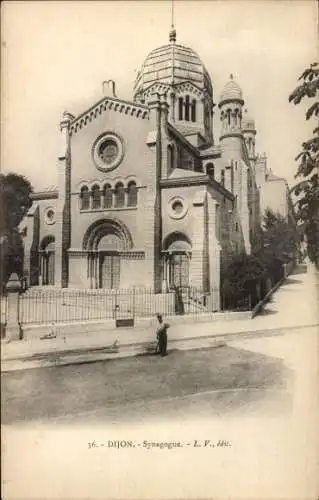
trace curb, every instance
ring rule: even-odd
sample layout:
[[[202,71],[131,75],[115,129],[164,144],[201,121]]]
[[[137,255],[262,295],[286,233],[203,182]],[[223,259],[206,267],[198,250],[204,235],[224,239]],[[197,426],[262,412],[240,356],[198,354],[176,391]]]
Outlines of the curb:
[[[104,346],[100,347],[98,346],[89,349],[86,347],[61,351],[39,352],[32,355],[7,358],[2,359],[2,372],[7,373],[13,371],[41,368],[73,365],[78,364],[87,364],[95,362],[133,357],[152,356],[145,348],[153,342],[144,342],[124,344],[120,350],[111,352],[109,348]],[[318,323],[317,324],[303,325],[285,326],[277,328],[271,328],[260,330],[228,333],[221,333],[210,335],[177,339],[170,340],[171,350],[194,350],[222,346],[226,341],[230,342],[239,338],[243,339],[261,335],[265,337],[281,335],[282,330],[294,330],[302,328],[311,328],[318,327]],[[46,360],[40,360],[32,359],[33,356],[41,356],[51,358]],[[60,359],[60,356],[67,358],[73,357],[76,359]],[[3,366],[7,364],[15,364],[15,366]],[[192,341],[196,344],[191,345]]]

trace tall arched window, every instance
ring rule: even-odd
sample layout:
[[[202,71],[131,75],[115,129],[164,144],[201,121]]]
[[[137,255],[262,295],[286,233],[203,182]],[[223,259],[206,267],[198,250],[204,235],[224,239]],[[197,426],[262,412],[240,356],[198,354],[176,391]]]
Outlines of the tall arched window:
[[[137,206],[137,194],[138,192],[136,184],[134,181],[130,181],[132,182],[129,182],[127,189],[128,196],[127,203],[129,207],[133,207]]]
[[[214,165],[213,163],[208,163],[206,166],[206,172],[209,177],[214,178],[215,174]]]
[[[98,185],[94,185],[92,188],[91,194],[92,198],[92,209],[96,209],[101,208],[101,195],[100,188]]]
[[[183,120],[183,99],[181,96],[178,100],[179,114],[178,112],[179,120]]]
[[[234,112],[235,122],[235,123],[238,127],[240,125],[239,120],[239,110],[237,107]]]
[[[231,122],[231,110],[229,109],[228,108],[226,112],[227,118],[227,122],[229,126]]]
[[[189,121],[190,117],[189,114],[190,116],[190,100],[189,95],[186,95],[185,100],[185,120],[188,121]]]
[[[196,122],[196,99],[194,99],[192,100],[191,109],[191,120],[192,122]]]
[[[221,171],[221,183],[224,187],[225,183],[225,171],[223,168]]]
[[[112,207],[113,199],[113,193],[112,188],[110,184],[106,184],[103,189],[103,200],[104,208],[110,208]]]
[[[125,203],[125,194],[124,185],[120,182],[116,184],[115,189],[115,207],[120,208],[118,207],[123,207]]]
[[[167,150],[167,157],[168,171],[171,172],[174,168],[174,146],[172,145],[168,145]]]
[[[89,190],[87,186],[83,186],[81,189],[80,195],[81,205],[81,210],[88,210],[90,206],[90,197]]]

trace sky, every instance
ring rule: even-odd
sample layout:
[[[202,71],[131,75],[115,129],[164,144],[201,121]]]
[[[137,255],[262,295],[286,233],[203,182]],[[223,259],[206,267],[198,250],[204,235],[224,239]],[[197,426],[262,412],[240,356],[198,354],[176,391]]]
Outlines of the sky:
[[[28,177],[36,190],[55,185],[57,160],[60,142],[59,123],[64,109],[78,115],[103,97],[102,82],[111,78],[115,81],[117,97],[131,100],[134,79],[145,58],[151,50],[167,43],[171,20],[171,1],[131,1],[124,2],[64,1],[8,2],[2,3],[1,30],[2,34],[1,55],[1,169],[4,173],[14,171]],[[242,88],[246,107],[257,123],[256,149],[267,153],[269,166],[277,175],[286,177],[289,183],[293,183],[296,166],[294,159],[299,150],[301,142],[309,137],[314,126],[304,121],[305,104],[298,106],[288,103],[288,95],[298,84],[297,79],[305,67],[316,60],[318,49],[317,4],[315,0],[265,0],[174,1],[174,21],[177,32],[177,42],[190,47],[197,52],[211,76],[216,102],[231,73]],[[218,143],[218,110],[215,116],[215,142]]]

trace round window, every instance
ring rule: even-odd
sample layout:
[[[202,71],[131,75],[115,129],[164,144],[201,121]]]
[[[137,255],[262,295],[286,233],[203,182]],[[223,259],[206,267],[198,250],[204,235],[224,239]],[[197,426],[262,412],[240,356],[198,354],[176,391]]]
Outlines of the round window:
[[[45,212],[45,219],[47,224],[54,224],[55,222],[55,213],[54,209],[50,207],[51,208],[47,208]]]
[[[98,154],[100,159],[107,165],[114,163],[114,162],[118,156],[119,151],[116,142],[111,139],[107,139],[101,143],[98,150]]]
[[[182,213],[184,208],[182,202],[179,200],[172,202],[172,208],[173,212],[174,212],[178,215]]]
[[[185,201],[180,197],[175,197],[169,201],[169,216],[172,218],[176,219],[180,219],[182,218],[186,215],[187,211],[187,205]]]
[[[48,210],[47,214],[47,218],[51,221],[53,220],[54,216],[54,212],[51,208],[50,210]]]
[[[118,166],[122,160],[124,154],[122,141],[114,134],[104,134],[95,141],[92,152],[93,160],[95,164],[98,169],[104,171],[108,171],[112,170]]]

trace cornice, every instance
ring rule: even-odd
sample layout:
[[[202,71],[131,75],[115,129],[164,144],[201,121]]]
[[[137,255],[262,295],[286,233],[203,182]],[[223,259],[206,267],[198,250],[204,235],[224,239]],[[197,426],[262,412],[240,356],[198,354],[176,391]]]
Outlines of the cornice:
[[[87,110],[72,121],[69,127],[70,133],[75,133],[81,129],[108,109],[117,112],[127,115],[132,116],[143,119],[148,118],[149,114],[149,110],[148,106],[128,101],[121,100],[116,98],[109,97],[105,97],[99,101]]]
[[[177,187],[200,186],[205,185],[211,187],[229,199],[234,200],[234,195],[220,184],[216,181],[207,175],[201,175],[199,176],[188,177],[182,178],[176,178],[162,179],[160,182],[160,187],[164,189],[166,188]]]
[[[33,200],[38,200],[57,199],[58,197],[58,191],[56,190],[52,191],[36,192],[31,194],[30,197]]]
[[[220,136],[220,141],[224,139],[225,138],[230,137],[234,137],[239,138],[243,140],[244,140],[242,133],[243,132],[229,132]]]
[[[228,99],[224,99],[219,102],[218,107],[220,108],[224,105],[226,104],[235,102],[241,105],[244,105],[244,100],[239,98],[226,98]]]

